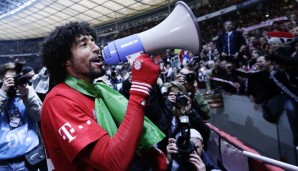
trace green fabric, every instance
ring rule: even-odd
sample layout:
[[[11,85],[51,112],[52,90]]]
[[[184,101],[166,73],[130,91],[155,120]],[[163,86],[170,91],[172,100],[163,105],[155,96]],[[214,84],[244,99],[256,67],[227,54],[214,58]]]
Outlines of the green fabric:
[[[67,76],[65,83],[72,88],[87,96],[95,97],[95,110],[98,124],[102,126],[108,133],[112,137],[116,132],[118,127],[121,123],[125,115],[128,103],[127,99],[117,91],[106,85],[102,83],[91,84],[79,79],[75,78],[71,76]],[[141,140],[137,150],[140,150],[145,147],[151,147],[155,144],[162,140],[165,136],[162,131],[160,131],[145,115],[144,124]]]

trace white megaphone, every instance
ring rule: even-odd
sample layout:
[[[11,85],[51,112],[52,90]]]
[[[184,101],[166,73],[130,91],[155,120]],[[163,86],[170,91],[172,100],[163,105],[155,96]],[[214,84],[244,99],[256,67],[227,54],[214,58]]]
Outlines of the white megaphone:
[[[170,15],[163,21],[158,25],[146,31],[123,38],[110,42],[102,51],[102,55],[104,60],[106,64],[115,65],[121,62],[132,61],[142,53],[146,53],[164,49],[174,49],[174,48],[190,50],[195,54],[199,53],[201,49],[201,33],[195,16],[190,9],[186,3],[180,1],[176,3],[176,4],[174,9]]]

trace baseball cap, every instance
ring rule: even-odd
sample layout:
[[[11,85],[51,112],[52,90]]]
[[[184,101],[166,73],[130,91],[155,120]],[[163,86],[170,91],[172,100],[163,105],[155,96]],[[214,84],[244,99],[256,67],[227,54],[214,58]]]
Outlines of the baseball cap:
[[[196,130],[194,129],[190,129],[190,137],[193,138],[197,138],[201,140],[203,143],[203,138],[201,134]]]

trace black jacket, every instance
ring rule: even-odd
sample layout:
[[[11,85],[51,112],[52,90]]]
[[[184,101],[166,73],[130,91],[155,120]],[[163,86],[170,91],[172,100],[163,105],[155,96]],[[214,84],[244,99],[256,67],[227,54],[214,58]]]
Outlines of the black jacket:
[[[220,34],[216,42],[216,47],[218,50],[221,56],[222,52],[225,52],[228,56],[232,56],[236,54],[235,53],[239,52],[240,49],[242,45],[246,45],[246,43],[245,39],[242,34],[242,32],[236,31],[232,31],[231,35],[229,36],[228,37],[228,33],[224,32],[225,33]]]

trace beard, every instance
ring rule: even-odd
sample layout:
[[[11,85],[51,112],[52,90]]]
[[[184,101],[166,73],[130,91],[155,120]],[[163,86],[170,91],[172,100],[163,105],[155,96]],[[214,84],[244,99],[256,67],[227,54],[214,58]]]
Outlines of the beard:
[[[98,66],[96,67],[92,66],[92,60],[90,60],[87,62],[83,60],[77,60],[71,59],[71,67],[74,73],[74,76],[79,75],[86,77],[86,76],[93,80],[106,74],[105,70],[101,67],[98,68]]]
[[[89,77],[94,80],[95,79],[99,77],[104,76],[106,72],[104,71],[106,70],[101,69],[103,70],[97,71],[91,70],[89,73]]]

